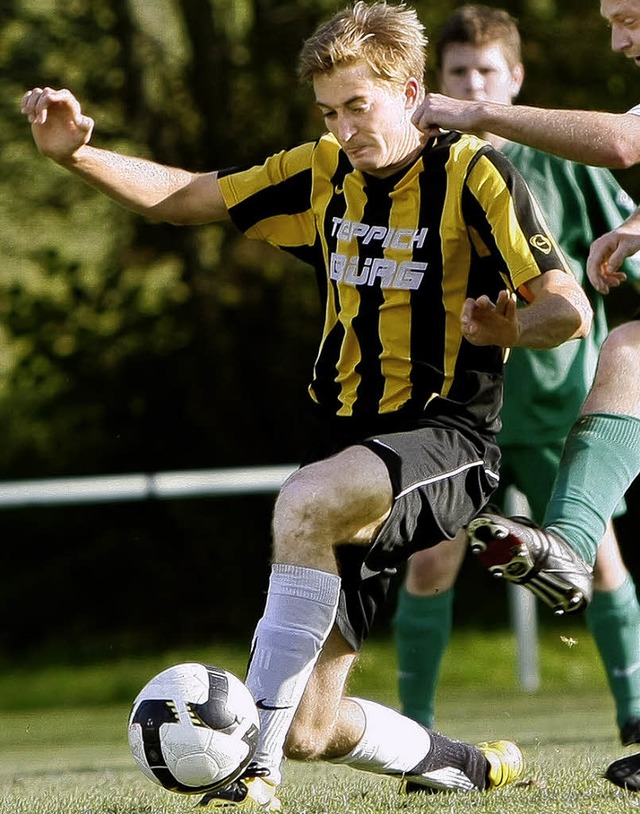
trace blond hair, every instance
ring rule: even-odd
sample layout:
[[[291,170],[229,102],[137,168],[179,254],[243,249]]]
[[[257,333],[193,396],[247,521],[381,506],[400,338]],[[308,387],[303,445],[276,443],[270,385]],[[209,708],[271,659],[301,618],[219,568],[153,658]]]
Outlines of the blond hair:
[[[339,12],[319,27],[304,43],[299,56],[298,75],[302,81],[311,82],[316,75],[329,72],[336,67],[352,64],[364,60],[378,77],[395,84],[402,84],[410,77],[415,77],[423,86],[426,63],[426,49],[428,41],[415,9],[404,4],[390,5],[383,1],[368,3],[358,0],[353,5]]]

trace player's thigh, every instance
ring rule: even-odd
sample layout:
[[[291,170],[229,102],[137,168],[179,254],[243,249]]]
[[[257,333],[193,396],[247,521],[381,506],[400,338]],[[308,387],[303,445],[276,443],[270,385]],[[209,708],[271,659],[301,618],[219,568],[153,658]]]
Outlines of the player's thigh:
[[[612,329],[601,348],[595,378],[582,410],[583,414],[599,412],[627,414],[640,419],[640,313],[634,319]]]
[[[520,490],[527,498],[531,511],[532,517],[538,524],[542,523],[553,488],[561,457],[563,445],[562,440],[537,446],[524,446],[503,448],[502,452],[505,463],[504,469],[509,475],[509,480],[501,479],[501,487],[506,491],[507,486],[513,486]]]
[[[287,736],[286,755],[295,759],[305,759],[321,757],[327,750],[328,746],[333,740],[347,679],[356,657],[356,651],[345,639],[335,626],[324,647],[314,668]]]
[[[302,561],[296,548],[310,547],[309,556],[318,548],[331,548],[341,543],[370,543],[391,509],[393,498],[393,492],[387,468],[380,458],[364,446],[354,445],[326,459],[317,461],[302,467],[285,482],[275,504],[273,520],[274,556],[279,562]]]

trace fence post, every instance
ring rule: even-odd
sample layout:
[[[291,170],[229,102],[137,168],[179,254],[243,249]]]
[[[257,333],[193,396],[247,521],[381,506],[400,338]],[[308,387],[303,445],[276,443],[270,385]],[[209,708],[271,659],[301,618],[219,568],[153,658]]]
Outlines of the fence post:
[[[535,595],[523,587],[509,582],[507,586],[511,624],[516,638],[516,653],[517,675],[520,688],[525,691],[530,692],[538,690],[540,685],[538,647],[537,618],[537,605]],[[507,488],[505,503],[505,511],[507,515],[518,515],[530,517],[530,509],[525,495],[515,488],[511,486]]]

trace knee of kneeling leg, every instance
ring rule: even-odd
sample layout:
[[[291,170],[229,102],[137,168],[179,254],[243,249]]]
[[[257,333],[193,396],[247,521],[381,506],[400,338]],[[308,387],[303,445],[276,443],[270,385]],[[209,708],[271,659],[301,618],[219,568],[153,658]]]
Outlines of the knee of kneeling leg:
[[[311,761],[320,759],[323,755],[326,744],[326,739],[322,733],[318,730],[311,730],[294,723],[289,731],[285,742],[284,751],[285,756],[289,759],[301,761]]]

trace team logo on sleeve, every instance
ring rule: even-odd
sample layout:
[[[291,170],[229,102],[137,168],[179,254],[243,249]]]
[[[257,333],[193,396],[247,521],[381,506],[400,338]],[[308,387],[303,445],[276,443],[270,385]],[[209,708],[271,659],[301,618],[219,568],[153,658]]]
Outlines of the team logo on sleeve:
[[[550,240],[546,236],[539,233],[532,236],[529,241],[532,246],[536,249],[546,254],[550,254],[552,248]]]

